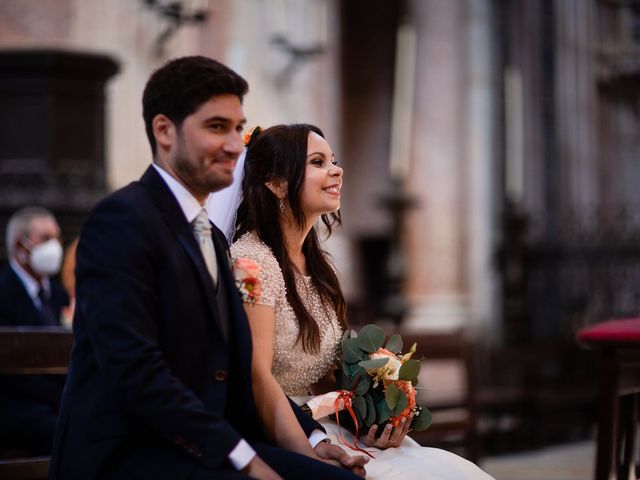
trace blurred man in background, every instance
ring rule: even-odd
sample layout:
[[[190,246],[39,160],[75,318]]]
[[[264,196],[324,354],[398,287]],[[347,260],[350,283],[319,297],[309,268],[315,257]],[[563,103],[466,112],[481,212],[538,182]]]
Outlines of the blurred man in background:
[[[60,326],[61,310],[69,304],[69,296],[60,282],[53,277],[59,272],[63,254],[60,228],[52,213],[41,207],[25,207],[12,215],[7,226],[6,245],[10,264],[0,274],[0,326]],[[23,451],[32,455],[42,455],[50,453],[59,404],[64,382],[64,375],[35,375],[31,376],[0,376],[0,448]]]

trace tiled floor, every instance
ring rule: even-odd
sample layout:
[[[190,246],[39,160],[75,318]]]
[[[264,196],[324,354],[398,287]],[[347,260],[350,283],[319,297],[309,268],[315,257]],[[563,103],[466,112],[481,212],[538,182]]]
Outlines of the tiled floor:
[[[591,441],[585,441],[580,443],[566,444],[534,451],[485,458],[480,463],[484,470],[491,474],[497,480],[589,480],[593,478],[595,463],[595,443]]]

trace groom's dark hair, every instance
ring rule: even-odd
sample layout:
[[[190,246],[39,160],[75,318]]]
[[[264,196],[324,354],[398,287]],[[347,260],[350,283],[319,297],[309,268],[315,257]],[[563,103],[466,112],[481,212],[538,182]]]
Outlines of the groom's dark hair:
[[[166,115],[179,129],[186,117],[193,113],[205,102],[217,95],[232,94],[237,96],[241,102],[248,89],[248,84],[245,79],[229,68],[218,61],[202,56],[188,56],[172,60],[154,72],[149,79],[145,87],[142,100],[145,127],[154,157],[156,153],[156,141],[153,133],[152,122],[154,117],[159,114]]]

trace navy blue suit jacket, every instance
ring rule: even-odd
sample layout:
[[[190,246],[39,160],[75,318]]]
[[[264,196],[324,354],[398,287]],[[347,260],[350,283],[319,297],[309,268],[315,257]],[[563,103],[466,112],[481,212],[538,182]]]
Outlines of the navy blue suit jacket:
[[[100,477],[120,462],[146,462],[144,478],[186,478],[195,466],[209,468],[213,471],[225,465],[230,452],[242,438],[252,442],[263,442],[265,438],[254,402],[251,379],[251,337],[248,323],[229,268],[228,247],[222,233],[213,226],[213,235],[220,275],[229,292],[230,333],[228,342],[223,339],[213,285],[192,230],[172,193],[156,171],[150,167],[140,180],[112,194],[96,206],[83,227],[77,252],[77,301],[74,322],[74,344],[52,458],[51,479],[86,480]],[[307,434],[319,425],[297,409],[296,413]]]
[[[23,284],[13,269],[9,266],[4,271],[0,273],[0,325],[7,326],[34,326],[49,325],[44,320],[40,309],[35,305],[33,300],[29,295]],[[60,319],[60,314],[63,307],[69,305],[69,297],[60,282],[55,279],[50,279],[51,291],[51,303],[54,310],[55,318]]]

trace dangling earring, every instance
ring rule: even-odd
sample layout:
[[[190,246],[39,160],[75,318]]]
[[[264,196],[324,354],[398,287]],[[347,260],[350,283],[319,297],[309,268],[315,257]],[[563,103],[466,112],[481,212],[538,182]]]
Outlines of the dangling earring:
[[[285,209],[284,199],[282,198],[280,199],[279,200],[279,208],[282,213],[284,213]]]

